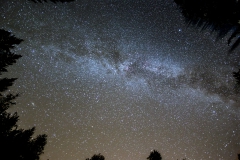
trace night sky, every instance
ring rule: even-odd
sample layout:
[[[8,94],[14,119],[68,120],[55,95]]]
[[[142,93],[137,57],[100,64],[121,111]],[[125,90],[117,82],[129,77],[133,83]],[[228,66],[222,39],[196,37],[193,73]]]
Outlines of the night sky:
[[[69,3],[35,3],[24,0],[0,0],[1,8],[0,20],[2,29],[12,32],[15,36],[25,40],[14,51],[23,56],[18,62],[9,68],[9,72],[5,76],[18,78],[13,87],[10,88],[13,93],[19,92],[21,96],[17,100],[17,105],[11,108],[11,112],[17,111],[20,117],[19,128],[30,128],[36,125],[36,134],[46,133],[48,137],[42,160],[84,160],[95,154],[101,153],[108,160],[143,160],[147,158],[151,150],[155,149],[160,152],[164,160],[177,160],[185,157],[189,160],[231,160],[236,159],[240,149],[240,97],[235,88],[235,81],[232,75],[232,71],[238,71],[240,59],[238,48],[233,53],[228,53],[227,40],[229,36],[218,38],[216,33],[188,26],[176,4],[171,0],[79,0]]]

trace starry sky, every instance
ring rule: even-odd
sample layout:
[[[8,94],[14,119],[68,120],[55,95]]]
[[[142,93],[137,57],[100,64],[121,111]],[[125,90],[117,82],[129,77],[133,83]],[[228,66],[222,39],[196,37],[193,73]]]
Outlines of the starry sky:
[[[222,38],[210,30],[204,30],[186,25],[184,18],[173,0],[79,0],[69,3],[42,3],[37,4],[24,0],[0,0],[1,12],[0,16],[1,28],[10,31],[16,36],[25,40],[14,51],[23,56],[17,63],[9,68],[9,72],[5,76],[19,78],[10,89],[13,93],[18,92],[22,95],[17,100],[17,105],[11,108],[11,112],[17,111],[20,117],[19,127],[27,129],[36,125],[36,135],[45,133],[49,136],[41,160],[84,160],[99,152],[104,155],[106,160],[143,160],[147,158],[151,150],[155,149],[160,152],[164,160],[173,160],[185,158],[191,160],[195,159],[234,160],[240,151],[240,98],[236,88],[232,72],[237,71],[240,65],[240,58],[237,49],[232,53],[228,53],[227,36]]]

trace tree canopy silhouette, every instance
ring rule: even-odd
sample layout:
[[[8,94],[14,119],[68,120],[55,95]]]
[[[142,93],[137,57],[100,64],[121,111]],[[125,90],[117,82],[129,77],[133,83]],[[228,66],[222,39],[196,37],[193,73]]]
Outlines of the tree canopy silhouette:
[[[228,33],[233,30],[233,34],[229,37],[228,41],[228,45],[230,45],[233,39],[239,35],[240,33],[240,2],[237,0],[174,0],[175,2],[179,7],[183,15],[186,19],[188,23],[198,27],[202,27],[202,29],[210,28],[214,31],[216,31],[219,33],[219,37],[223,37],[224,36]],[[230,51],[234,50],[240,43],[240,38],[238,37],[234,43],[232,45]]]
[[[229,51],[231,52],[232,51],[236,49],[240,44],[240,1],[236,0],[182,0],[174,0],[175,2],[179,7],[183,15],[188,23],[194,26],[201,27],[204,29],[209,28],[213,30],[211,31],[215,31],[219,33],[219,37],[223,37],[227,35],[230,31],[233,31],[230,36],[228,40],[228,45],[231,45],[231,42],[235,39],[235,41],[232,45]],[[233,72],[233,76],[236,80],[238,87],[240,84],[240,70],[237,72]]]
[[[10,107],[15,104],[14,100],[18,97],[18,94],[6,93],[10,86],[12,86],[16,78],[4,78],[0,77],[0,152],[0,156],[10,160],[38,160],[40,155],[43,153],[44,147],[46,144],[46,134],[39,135],[35,138],[32,137],[35,131],[35,127],[26,130],[22,129],[18,129],[17,123],[20,118],[16,112],[12,114],[7,112]],[[12,49],[24,40],[17,38],[9,32],[4,30],[0,29],[0,76],[2,75],[2,72],[8,72],[7,67],[14,64],[21,56],[17,54],[12,53],[11,50]]]
[[[154,150],[150,152],[150,154],[147,158],[147,159],[152,160],[162,160],[161,154],[156,150]]]
[[[99,153],[98,155],[94,154],[91,159],[87,158],[86,160],[105,160],[105,157]]]

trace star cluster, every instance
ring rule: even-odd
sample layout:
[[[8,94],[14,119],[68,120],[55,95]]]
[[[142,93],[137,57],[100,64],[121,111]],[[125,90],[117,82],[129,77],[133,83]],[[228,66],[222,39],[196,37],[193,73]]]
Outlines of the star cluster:
[[[23,43],[17,47],[15,52],[23,56],[16,65],[11,66],[9,76],[19,78],[11,90],[21,94],[17,101],[17,106],[12,108],[11,111],[17,111],[20,116],[20,127],[27,128],[36,126],[37,134],[46,133],[48,137],[48,143],[41,159],[67,160],[83,160],[97,153],[103,154],[107,160],[133,160],[146,159],[152,149],[157,149],[165,160],[174,160],[183,158],[192,159],[218,159],[231,160],[235,158],[240,150],[240,125],[239,94],[236,90],[235,82],[232,74],[239,66],[239,54],[235,52],[228,54],[227,38],[217,38],[216,34],[208,30],[200,31],[199,29],[187,26],[175,3],[171,0],[149,0],[127,1],[105,0],[93,1],[79,0],[69,3],[50,3],[37,4],[25,0],[11,1],[0,0],[2,13],[0,17],[1,27],[11,32],[18,37],[24,39]]]

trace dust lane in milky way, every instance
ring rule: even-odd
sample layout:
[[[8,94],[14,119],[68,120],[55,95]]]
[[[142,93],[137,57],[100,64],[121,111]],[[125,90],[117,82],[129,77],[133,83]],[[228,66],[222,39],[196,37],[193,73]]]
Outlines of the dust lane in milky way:
[[[36,125],[38,134],[45,132],[48,136],[48,142],[42,159],[54,159],[83,160],[97,153],[102,153],[107,160],[133,160],[146,159],[152,149],[157,149],[165,160],[174,160],[182,158],[195,159],[218,159],[231,160],[235,158],[240,150],[239,97],[234,88],[235,84],[232,74],[239,65],[239,58],[237,51],[228,56],[227,37],[217,40],[215,35],[208,30],[200,32],[198,29],[187,27],[182,16],[173,1],[169,0],[131,1],[92,1],[76,0],[75,2],[55,4],[51,3],[37,4],[23,0],[15,1],[8,1],[0,0],[2,13],[0,17],[1,27],[10,31],[18,37],[25,40],[15,51],[23,55],[16,65],[12,66],[9,75],[19,78],[10,90],[21,93],[21,97],[17,101],[17,106],[11,109],[19,113],[21,122],[20,127],[28,128]]]

